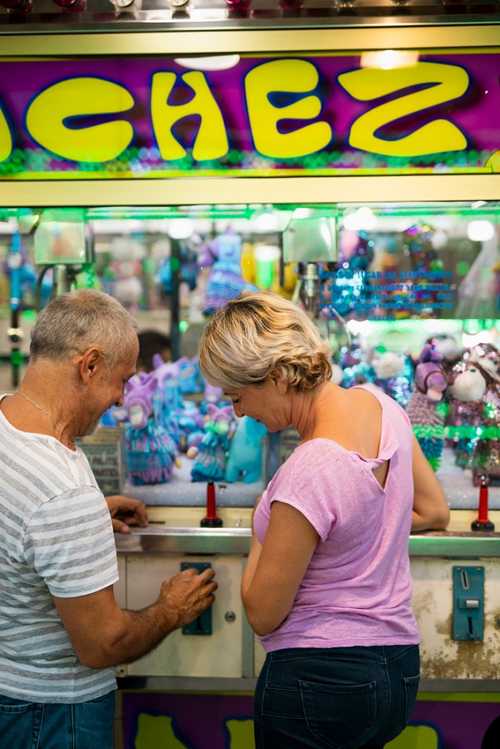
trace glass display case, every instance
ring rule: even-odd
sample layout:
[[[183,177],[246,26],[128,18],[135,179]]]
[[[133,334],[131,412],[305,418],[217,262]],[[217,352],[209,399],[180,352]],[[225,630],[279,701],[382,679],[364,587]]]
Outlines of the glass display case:
[[[441,480],[452,508],[475,507],[481,478],[488,483],[491,507],[500,507],[498,310],[500,303],[499,204],[493,201],[476,202],[337,204],[260,204],[160,207],[101,207],[82,209],[5,209],[1,217],[3,288],[10,273],[21,273],[21,306],[27,322],[56,290],[51,277],[61,264],[72,268],[71,283],[75,286],[94,286],[114,295],[137,319],[141,335],[152,330],[165,337],[158,351],[149,354],[149,370],[155,353],[178,363],[179,403],[186,397],[190,404],[180,410],[175,425],[160,411],[155,412],[177,444],[171,448],[172,467],[161,482],[147,480],[133,490],[152,504],[198,503],[203,497],[191,480],[192,464],[185,454],[193,454],[206,426],[208,401],[224,409],[223,398],[207,395],[196,366],[197,342],[205,321],[219,306],[245,289],[269,289],[303,304],[331,344],[335,381],[344,387],[367,381],[376,383],[408,410],[420,443]],[[232,458],[229,475],[226,470],[236,425],[221,413],[223,437],[220,469],[200,474],[199,480],[214,477],[222,484],[221,501],[251,505],[264,480],[296,444],[292,433],[268,440],[255,481],[237,482],[228,492],[228,476],[239,477]],[[12,268],[12,256],[22,258],[17,270]],[[7,316],[8,298],[3,293],[3,315]],[[179,437],[179,420],[186,430]],[[434,376],[438,388],[428,384]]]

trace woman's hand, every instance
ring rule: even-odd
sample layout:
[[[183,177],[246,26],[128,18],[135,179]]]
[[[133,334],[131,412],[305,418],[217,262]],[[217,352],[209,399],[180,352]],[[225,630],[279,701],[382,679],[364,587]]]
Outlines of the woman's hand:
[[[133,498],[121,495],[114,495],[106,497],[106,499],[112,520],[114,532],[123,533],[130,533],[129,526],[138,526],[145,527],[148,523],[147,512],[144,502]]]
[[[442,488],[433,470],[424,455],[416,438],[413,437],[413,466],[414,498],[412,524],[412,532],[427,530],[443,530],[447,528],[450,518],[449,508]]]

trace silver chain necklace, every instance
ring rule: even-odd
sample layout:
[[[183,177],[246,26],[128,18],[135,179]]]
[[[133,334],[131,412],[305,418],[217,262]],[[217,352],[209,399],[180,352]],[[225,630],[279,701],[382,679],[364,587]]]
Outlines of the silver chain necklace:
[[[53,421],[52,416],[49,411],[23,392],[17,389],[17,395],[22,397],[34,406],[48,417],[52,427],[53,425]]]

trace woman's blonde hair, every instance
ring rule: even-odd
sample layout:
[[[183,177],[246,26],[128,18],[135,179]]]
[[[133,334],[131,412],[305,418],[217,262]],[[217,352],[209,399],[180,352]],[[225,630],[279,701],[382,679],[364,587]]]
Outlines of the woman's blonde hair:
[[[228,303],[216,313],[206,326],[200,341],[200,368],[207,381],[229,391],[264,382],[269,377],[275,380],[281,378],[299,391],[308,391],[331,379],[330,346],[321,338],[317,329],[306,313],[290,301],[270,292],[246,292]]]

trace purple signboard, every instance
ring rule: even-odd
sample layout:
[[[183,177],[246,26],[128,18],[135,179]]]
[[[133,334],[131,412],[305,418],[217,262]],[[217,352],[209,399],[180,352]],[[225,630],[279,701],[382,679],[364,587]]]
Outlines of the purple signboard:
[[[220,61],[219,69],[205,70],[201,59],[177,60],[167,56],[0,61],[0,179],[169,178],[183,176],[292,176],[463,173],[500,172],[500,51],[476,53],[381,53],[353,54],[213,58]]]
[[[124,692],[123,697],[123,749],[254,749],[252,716],[253,700],[251,696],[223,694],[178,694],[147,692]],[[419,699],[413,712],[410,724],[399,737],[387,745],[387,749],[497,749],[500,744],[500,703],[495,695],[456,694]]]

